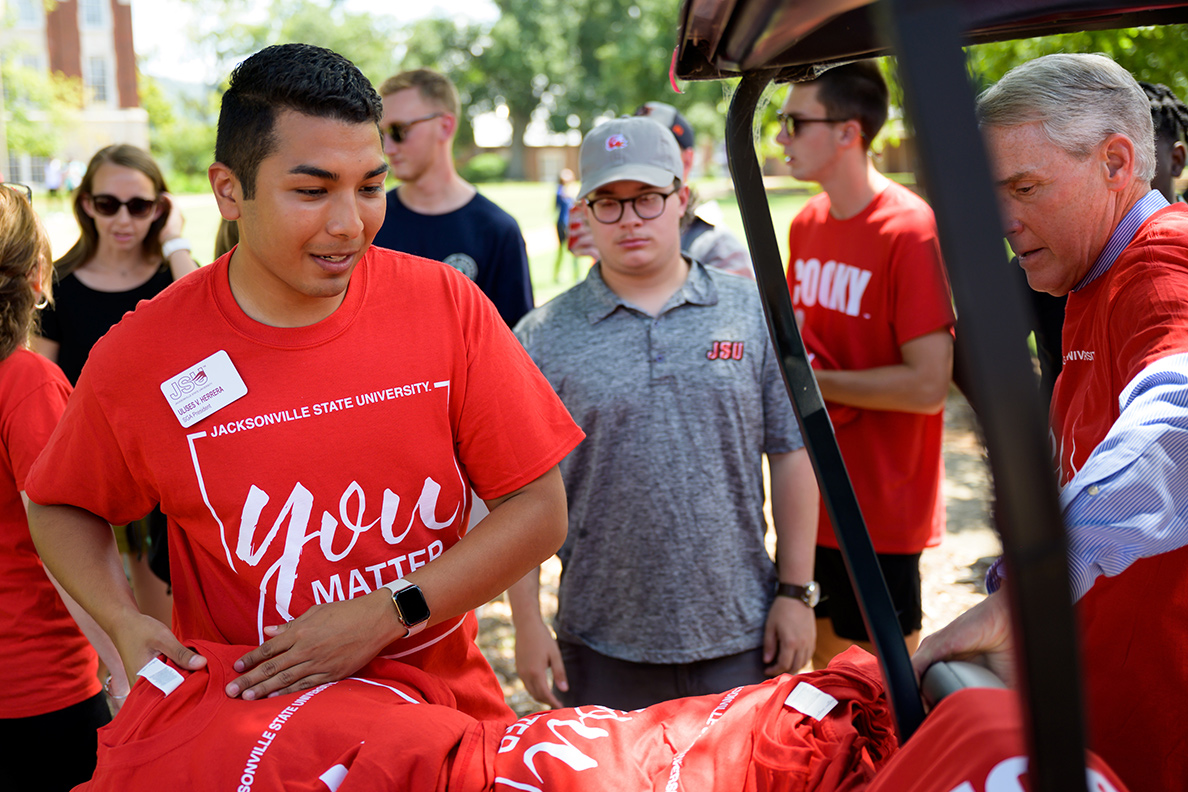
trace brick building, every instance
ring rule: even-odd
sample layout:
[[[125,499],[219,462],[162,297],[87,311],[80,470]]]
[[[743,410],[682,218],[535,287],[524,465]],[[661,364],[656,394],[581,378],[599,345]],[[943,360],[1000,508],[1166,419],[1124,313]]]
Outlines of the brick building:
[[[63,143],[57,158],[86,162],[97,149],[113,143],[128,143],[148,148],[148,114],[140,107],[132,29],[131,0],[56,0],[48,12],[43,0],[0,0],[0,8],[8,22],[0,31],[0,56],[15,58],[20,65],[41,71],[80,78],[83,88],[83,105],[70,129],[58,129]],[[45,171],[49,159],[10,149],[0,167],[8,180],[43,184]]]

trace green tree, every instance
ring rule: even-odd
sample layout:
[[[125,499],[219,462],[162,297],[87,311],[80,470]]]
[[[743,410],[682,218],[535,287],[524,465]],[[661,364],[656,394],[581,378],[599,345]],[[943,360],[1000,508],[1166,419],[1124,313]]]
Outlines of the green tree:
[[[1016,65],[1043,55],[1060,52],[1102,53],[1112,58],[1140,80],[1166,84],[1182,98],[1188,98],[1188,74],[1184,71],[1188,61],[1188,25],[1170,25],[1103,31],[1084,31],[1066,34],[972,46],[966,49],[971,76],[979,88],[987,87]]]
[[[563,88],[559,79],[567,71],[566,26],[572,11],[564,0],[495,0],[502,14],[491,25],[457,24],[443,18],[430,18],[415,25],[405,41],[404,68],[426,67],[438,70],[450,77],[458,87],[468,117],[505,107],[512,127],[511,155],[507,170],[507,178],[520,179],[524,177],[524,134],[535,113],[543,108],[546,113]]]
[[[141,106],[148,112],[150,131],[150,150],[158,162],[170,177],[170,182],[179,181],[178,176],[190,184],[203,178],[213,158],[217,112],[217,95],[212,89],[189,94],[169,94],[155,78],[141,74],[139,78]]]
[[[0,61],[0,79],[5,95],[4,107],[6,115],[5,132],[9,150],[39,157],[53,157],[63,146],[59,130],[78,124],[78,113],[82,106],[82,85],[79,79],[66,77],[59,73],[53,75],[23,66],[10,57],[2,57]]]
[[[246,3],[241,0],[183,0],[194,9],[195,22],[194,41],[214,59],[221,73],[228,73],[235,63],[268,45],[302,42],[332,49],[350,59],[373,82],[381,81],[395,71],[394,46],[399,39],[399,27],[393,17],[348,11],[341,0],[271,0],[267,3]]]
[[[632,112],[646,100],[668,101],[682,110],[696,129],[713,140],[720,139],[729,88],[717,83],[692,83],[684,86],[684,95],[671,91],[668,74],[677,33],[677,6],[668,0],[538,0],[496,0],[501,17],[490,25],[458,24],[447,18],[429,18],[413,26],[405,39],[404,68],[427,67],[442,71],[457,84],[470,117],[504,106],[513,129],[508,178],[522,178],[523,135],[533,117],[545,120],[554,132],[588,131],[598,119]]]

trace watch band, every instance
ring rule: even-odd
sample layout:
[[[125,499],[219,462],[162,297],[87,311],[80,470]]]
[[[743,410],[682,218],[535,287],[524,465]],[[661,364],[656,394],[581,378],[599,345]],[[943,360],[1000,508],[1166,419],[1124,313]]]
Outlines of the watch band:
[[[399,620],[408,631],[404,637],[410,637],[424,630],[428,625],[430,614],[429,609],[419,588],[413,583],[402,578],[384,585],[391,593],[392,600]],[[408,589],[416,589],[415,595],[419,595],[419,604],[423,613],[414,621],[410,622],[401,603],[401,592]]]
[[[779,583],[776,590],[776,595],[798,600],[812,609],[820,602],[819,587],[816,581],[809,581],[803,585],[784,583]]]

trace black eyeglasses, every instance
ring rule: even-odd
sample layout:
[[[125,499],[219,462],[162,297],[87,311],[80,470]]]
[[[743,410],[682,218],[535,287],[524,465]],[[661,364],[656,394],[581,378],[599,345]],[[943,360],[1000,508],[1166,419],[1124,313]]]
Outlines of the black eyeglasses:
[[[11,189],[16,192],[24,195],[29,202],[32,203],[33,195],[31,187],[21,183],[0,182],[0,185]]]
[[[791,137],[796,137],[800,131],[800,125],[815,123],[841,123],[851,119],[825,118],[807,118],[786,114],[781,112],[777,114],[777,120],[784,131]]]
[[[408,135],[410,128],[419,123],[437,118],[445,115],[444,111],[440,111],[435,113],[418,118],[402,123],[393,123],[384,129],[386,133],[395,143],[400,144],[404,142]]]
[[[634,212],[641,220],[650,220],[660,216],[665,210],[667,198],[677,193],[680,188],[675,188],[670,192],[666,193],[656,192],[646,192],[629,199],[621,199],[606,197],[586,200],[596,221],[605,224],[611,224],[619,222],[624,213],[626,205],[631,205]]]
[[[147,199],[139,197],[132,198],[127,201],[122,201],[114,196],[107,194],[99,194],[90,196],[92,206],[97,213],[106,217],[116,216],[122,207],[126,207],[130,215],[135,218],[143,218],[149,215],[158,204],[159,199]]]

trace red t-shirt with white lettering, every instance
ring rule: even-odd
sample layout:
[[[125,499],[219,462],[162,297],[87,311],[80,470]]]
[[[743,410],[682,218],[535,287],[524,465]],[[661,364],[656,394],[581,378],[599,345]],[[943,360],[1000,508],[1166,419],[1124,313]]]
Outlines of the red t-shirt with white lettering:
[[[1090,747],[1102,755],[1130,787],[1137,790],[1181,788],[1188,773],[1181,703],[1188,698],[1188,547],[1136,562],[1119,576],[1098,578],[1078,604],[1088,700]],[[1062,486],[1069,482],[1120,415],[1119,396],[1126,385],[1148,365],[1166,356],[1188,352],[1188,207],[1177,203],[1152,215],[1107,272],[1068,297],[1063,334],[1064,365],[1054,390],[1051,411],[1053,455]],[[1153,489],[1148,507],[1161,510],[1165,506]]]
[[[238,306],[228,286],[228,256],[182,280],[123,320],[95,347],[59,427],[29,478],[28,495],[39,504],[76,504],[118,525],[142,515],[159,501],[169,519],[175,629],[181,638],[251,645],[265,641],[263,627],[294,618],[315,604],[361,596],[430,562],[457,543],[467,528],[472,488],[481,498],[499,497],[531,482],[558,463],[583,435],[485,296],[469,280],[442,264],[373,247],[357,266],[341,306],[327,319],[305,328],[277,328],[254,322]],[[475,644],[476,619],[467,613],[389,646],[382,654],[429,670],[449,681],[459,708],[478,717],[508,717],[501,689]],[[203,415],[190,426],[181,425],[191,413]]]
[[[965,689],[942,701],[905,748],[899,749],[876,660],[853,647],[820,671],[784,676],[717,694],[673,700],[628,713],[594,705],[531,714],[513,723],[475,720],[451,708],[434,677],[404,665],[378,659],[357,676],[301,692],[253,701],[228,698],[223,691],[231,662],[248,648],[197,643],[194,648],[214,661],[205,670],[180,672],[181,685],[167,696],[147,682],[138,682],[114,722],[100,730],[97,772],[78,792],[154,790],[183,778],[192,789],[271,790],[431,790],[469,792],[518,789],[602,792],[611,789],[739,790],[743,792],[1006,792],[1022,789],[1027,765],[1021,711],[1014,691]],[[1095,755],[1085,757],[1093,792],[1125,792],[1125,788]]]
[[[900,346],[928,333],[952,327],[955,321],[946,274],[942,266],[933,213],[924,201],[902,186],[890,184],[859,214],[843,221],[831,217],[828,194],[813,196],[791,224],[788,278],[794,309],[804,323],[806,343],[827,369],[858,370],[903,363]],[[942,440],[943,416],[879,410],[845,410],[843,421],[832,404],[836,436],[876,552],[910,554],[939,543],[944,524]],[[821,505],[818,545],[838,547],[826,509]]]
[[[28,349],[18,349],[0,362],[0,683],[6,692],[0,699],[0,718],[22,718],[57,711],[98,694],[97,655],[72,618],[46,573],[30,536],[22,495],[29,469],[46,444],[65,407],[71,388],[58,366]]]

